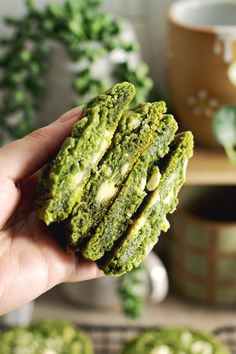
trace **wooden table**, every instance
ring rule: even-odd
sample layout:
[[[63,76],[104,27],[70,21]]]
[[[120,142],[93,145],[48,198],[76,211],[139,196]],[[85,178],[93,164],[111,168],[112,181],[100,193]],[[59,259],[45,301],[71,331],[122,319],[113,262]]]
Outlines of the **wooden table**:
[[[194,152],[194,156],[190,161],[188,166],[187,173],[186,185],[236,185],[236,166],[231,165],[224,152],[213,151],[209,150],[203,150],[196,148]]]

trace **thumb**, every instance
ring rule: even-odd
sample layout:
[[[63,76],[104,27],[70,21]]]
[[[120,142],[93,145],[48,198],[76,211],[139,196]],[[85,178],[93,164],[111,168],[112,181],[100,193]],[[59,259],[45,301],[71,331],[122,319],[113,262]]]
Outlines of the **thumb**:
[[[17,182],[37,171],[59,148],[64,139],[69,135],[73,125],[82,115],[82,108],[75,108],[60,117],[60,118],[51,124],[35,131],[23,138],[15,141],[3,147],[0,151],[0,157],[1,175],[12,179]]]

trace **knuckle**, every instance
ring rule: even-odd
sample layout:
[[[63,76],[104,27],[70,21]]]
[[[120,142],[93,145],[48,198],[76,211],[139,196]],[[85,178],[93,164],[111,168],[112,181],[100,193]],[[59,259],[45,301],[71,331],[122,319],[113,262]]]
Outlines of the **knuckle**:
[[[3,176],[0,175],[0,189],[1,193],[7,192],[12,185],[13,181],[12,183],[12,180],[7,177]]]
[[[47,155],[51,154],[50,145],[50,135],[48,130],[47,127],[43,127],[32,132],[30,134],[25,137],[29,142],[30,144],[38,149],[40,148],[41,152],[44,151],[46,155]]]
[[[42,141],[45,141],[48,137],[48,130],[44,127],[39,129],[38,129],[30,133],[27,137],[29,139],[34,139]]]

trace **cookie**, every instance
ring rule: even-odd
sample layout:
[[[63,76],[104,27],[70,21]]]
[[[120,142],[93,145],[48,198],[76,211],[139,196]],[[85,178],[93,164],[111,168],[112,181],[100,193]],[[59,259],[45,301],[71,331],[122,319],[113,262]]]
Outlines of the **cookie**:
[[[34,325],[28,326],[21,326],[15,327],[4,332],[0,336],[0,354],[43,354],[41,353],[50,354],[70,354],[74,353],[79,354],[93,354],[94,352],[91,340],[82,330],[78,329],[66,321],[50,320],[42,321]]]
[[[130,223],[132,217],[141,204],[148,191],[148,188],[150,188],[149,177],[152,172],[155,165],[168,151],[169,144],[173,139],[177,129],[177,125],[172,115],[165,115],[161,121],[155,133],[155,137],[153,142],[144,152],[140,157],[131,172],[128,178],[117,197],[114,201],[111,207],[87,242],[81,250],[81,254],[87,259],[92,260],[97,260],[104,256],[105,253],[110,251],[115,243],[122,235],[126,230]],[[156,183],[158,183],[159,176],[159,172],[156,170]]]
[[[140,334],[128,343],[125,346],[121,354],[135,354],[139,353],[146,354],[178,354],[182,353],[195,354],[229,354],[229,350],[216,338],[212,334],[187,328],[182,328],[166,328],[158,330],[147,331]]]
[[[166,110],[165,102],[157,102],[155,103],[145,103],[140,105],[133,111],[128,111],[124,113],[120,121],[116,132],[114,135],[111,146],[99,164],[95,172],[91,174],[90,178],[85,187],[84,186],[83,196],[73,209],[72,216],[67,222],[67,234],[70,239],[70,243],[74,248],[79,249],[79,245],[84,239],[90,235],[103,217],[116,196],[140,155],[153,141],[155,137],[155,132],[158,128],[163,114]]]
[[[179,191],[185,180],[185,174],[188,161],[192,155],[193,149],[193,138],[190,132],[177,134],[170,147],[169,153],[157,163],[158,169],[156,173],[155,169],[148,182],[151,186],[152,191],[148,193],[136,215],[130,216],[132,220],[131,224],[127,231],[118,241],[109,255],[107,255],[99,263],[105,274],[114,275],[121,275],[131,270],[139,265],[146,256],[151,246],[156,243],[161,231],[167,231],[169,224],[165,216],[174,211],[178,202],[177,196]],[[151,181],[157,181],[156,186]]]
[[[125,82],[116,85],[104,93],[100,94],[89,102],[84,109],[83,118],[79,122],[74,125],[71,136],[66,139],[62,145],[60,150],[53,161],[49,162],[43,169],[39,181],[37,189],[37,209],[38,217],[48,225],[54,222],[58,222],[67,218],[75,204],[80,198],[84,187],[90,176],[91,171],[94,170],[110,145],[112,138],[122,114],[127,108],[135,93],[135,89],[132,84]]]
[[[84,111],[84,118],[74,125],[71,136],[66,139],[57,155],[43,168],[39,178],[36,201],[38,217],[48,225],[57,222],[53,229],[63,247],[74,254],[96,262],[106,275],[121,275],[138,266],[146,256],[149,250],[157,241],[161,231],[166,231],[169,226],[166,216],[174,211],[178,202],[177,195],[185,179],[185,171],[193,150],[193,137],[189,131],[175,135],[178,127],[173,116],[166,114],[165,102],[143,103],[131,111],[127,109],[135,92],[134,85],[124,82],[114,86],[103,94],[98,95],[87,104]]]

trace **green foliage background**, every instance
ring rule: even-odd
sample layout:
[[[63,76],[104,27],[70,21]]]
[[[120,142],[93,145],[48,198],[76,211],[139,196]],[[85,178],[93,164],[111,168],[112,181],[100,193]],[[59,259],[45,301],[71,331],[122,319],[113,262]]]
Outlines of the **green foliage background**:
[[[86,68],[75,73],[72,84],[73,89],[79,99],[72,105],[79,105],[83,100],[83,96],[90,97],[108,88],[109,84],[103,79],[94,78],[90,66],[100,58],[104,57],[116,48],[120,48],[127,52],[138,52],[138,43],[122,41],[119,37],[123,30],[121,23],[109,14],[101,12],[99,8],[100,0],[67,0],[62,4],[48,4],[42,9],[37,8],[34,0],[26,0],[27,13],[21,19],[9,17],[5,18],[6,25],[12,27],[13,35],[0,39],[1,54],[0,59],[0,146],[7,139],[20,138],[36,127],[33,123],[33,118],[42,103],[45,90],[45,76],[50,67],[50,41],[55,41],[64,45],[72,62],[78,63],[85,59],[88,64]],[[145,99],[152,87],[152,81],[149,76],[147,65],[142,62],[135,66],[128,62],[121,62],[116,65],[112,73],[115,83],[126,80],[131,82],[136,86],[137,94],[135,104]],[[84,44],[98,42],[99,46],[88,46]]]

